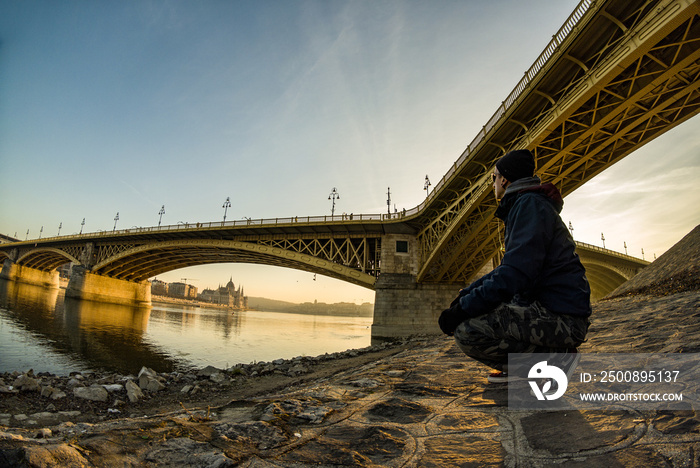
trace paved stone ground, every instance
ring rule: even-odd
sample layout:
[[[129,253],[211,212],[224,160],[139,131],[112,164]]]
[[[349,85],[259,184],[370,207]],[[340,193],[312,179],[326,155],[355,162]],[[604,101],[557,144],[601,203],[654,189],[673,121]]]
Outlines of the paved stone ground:
[[[123,419],[91,425],[66,423],[43,431],[20,429],[0,433],[0,466],[150,466],[335,467],[339,466],[390,467],[505,466],[509,467],[644,466],[700,467],[700,415],[694,411],[638,411],[622,405],[613,410],[567,411],[517,411],[507,408],[507,386],[487,384],[488,369],[465,357],[449,337],[414,338],[411,346],[397,354],[343,371],[319,381],[244,400],[237,400],[211,410],[188,410],[142,419]],[[626,295],[596,304],[589,339],[580,350],[585,353],[700,353],[700,292],[696,275],[686,268],[687,253],[679,252],[673,281],[684,283],[670,294]]]

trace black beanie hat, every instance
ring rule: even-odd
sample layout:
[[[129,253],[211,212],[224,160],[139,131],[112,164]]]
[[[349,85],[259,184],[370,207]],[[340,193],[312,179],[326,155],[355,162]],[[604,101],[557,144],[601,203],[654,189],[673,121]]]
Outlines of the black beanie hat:
[[[524,178],[531,177],[534,175],[535,165],[534,158],[530,150],[524,149],[519,150],[514,150],[507,153],[496,162],[496,166],[499,172],[504,178],[510,182],[514,182],[519,179]]]

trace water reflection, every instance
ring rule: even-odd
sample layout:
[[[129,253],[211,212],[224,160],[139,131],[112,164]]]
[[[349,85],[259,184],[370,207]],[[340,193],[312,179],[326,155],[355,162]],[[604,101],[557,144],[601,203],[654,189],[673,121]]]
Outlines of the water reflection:
[[[105,368],[122,373],[136,373],[143,365],[161,372],[171,372],[178,364],[168,357],[166,353],[147,343],[144,338],[147,331],[150,314],[150,307],[139,307],[87,301],[66,297],[63,302],[63,314],[65,331],[72,350],[76,352],[94,368]],[[57,315],[61,313],[58,303],[56,309]]]
[[[171,328],[184,330],[196,328],[205,328],[214,330],[222,336],[226,338],[240,334],[241,323],[243,315],[240,313],[237,314],[226,310],[207,310],[196,307],[181,306],[177,309],[171,308],[167,305],[163,304],[159,304],[151,311],[154,321],[159,321],[167,323]]]
[[[45,371],[64,375],[72,371],[105,370],[124,374],[137,373],[143,365],[161,372],[167,372],[211,365],[222,368],[239,363],[266,361],[303,355],[312,356],[368,346],[371,340],[371,318],[305,315],[254,311],[243,312],[190,307],[172,304],[155,304],[151,307],[134,307],[64,298],[63,291],[0,280],[0,372],[34,369],[35,373]]]
[[[0,307],[8,308],[17,307],[28,307],[45,312],[48,312],[54,309],[60,290],[57,288],[45,288],[33,285],[0,279]]]
[[[146,343],[143,338],[148,326],[150,307],[134,307],[65,298],[61,289],[49,289],[8,281],[0,281],[0,307],[10,323],[3,323],[0,333],[3,342],[0,360],[0,370],[25,370],[29,366],[37,372],[44,371],[63,373],[71,370],[104,369],[122,373],[136,373],[143,364],[163,372],[173,370],[176,364],[163,352]],[[10,360],[19,360],[23,367],[7,368]]]

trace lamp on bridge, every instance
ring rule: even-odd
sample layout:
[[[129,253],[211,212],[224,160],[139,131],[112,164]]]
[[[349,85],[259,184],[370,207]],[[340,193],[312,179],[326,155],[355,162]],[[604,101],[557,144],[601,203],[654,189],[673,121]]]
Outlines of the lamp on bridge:
[[[117,212],[115,217],[114,219],[115,223],[113,229],[113,231],[117,231],[116,230],[117,221],[119,220],[119,212]]]
[[[572,224],[570,220],[569,223],[568,229],[570,230],[572,239],[573,239],[573,233],[574,229]]]
[[[84,217],[81,223],[80,235],[82,234],[84,225],[85,225],[85,219]]]
[[[334,187],[328,198],[330,200],[332,200],[332,217],[334,216],[335,200],[340,198],[338,193],[335,187]]]
[[[387,206],[388,214],[391,215],[391,204],[390,191],[390,187],[388,187],[387,195],[388,197],[387,202]]]
[[[60,231],[62,227],[62,222],[60,222],[58,229],[57,237],[58,236],[60,236]]]
[[[424,189],[426,192],[426,199],[428,196],[429,192],[429,188],[431,185],[431,183],[428,177],[428,175],[426,175],[425,178]]]
[[[222,207],[223,209],[224,207],[224,213],[223,222],[225,223],[227,212],[228,207],[230,207],[231,206],[230,197],[227,197],[227,198]]]
[[[163,205],[160,210],[158,214],[159,214],[159,219],[158,226],[160,227],[163,214],[165,214],[165,212],[164,205]]]
[[[603,244],[603,248],[605,248],[605,238],[603,233],[601,233],[601,239]]]

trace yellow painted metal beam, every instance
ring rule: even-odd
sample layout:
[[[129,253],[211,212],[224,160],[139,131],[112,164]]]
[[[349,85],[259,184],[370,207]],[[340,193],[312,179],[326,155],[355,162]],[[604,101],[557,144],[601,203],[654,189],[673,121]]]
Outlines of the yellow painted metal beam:
[[[148,243],[127,249],[96,264],[91,270],[95,273],[133,281],[141,281],[166,271],[195,265],[232,262],[254,263],[293,268],[322,274],[372,289],[376,280],[375,277],[329,260],[293,251],[256,243],[227,240],[206,240],[178,240]]]

